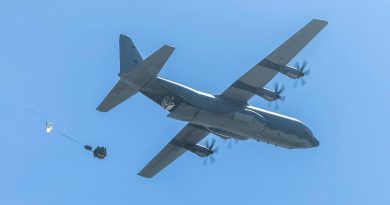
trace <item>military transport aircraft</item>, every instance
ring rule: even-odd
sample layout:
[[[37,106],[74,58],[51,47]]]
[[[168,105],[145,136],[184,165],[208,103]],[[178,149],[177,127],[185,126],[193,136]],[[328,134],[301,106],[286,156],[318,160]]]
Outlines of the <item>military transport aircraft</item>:
[[[308,127],[299,120],[252,106],[247,103],[255,94],[270,102],[281,99],[281,89],[276,87],[274,91],[264,87],[271,81],[276,74],[281,73],[293,79],[300,79],[308,73],[304,66],[294,67],[287,65],[328,23],[323,20],[314,19],[236,81],[219,95],[208,94],[166,79],[157,76],[159,72],[174,50],[171,46],[165,45],[144,60],[129,37],[121,34],[119,39],[120,51],[120,70],[118,82],[96,109],[105,113],[135,94],[139,92],[152,100],[169,112],[168,117],[188,122],[188,123],[138,174],[144,177],[151,178],[187,151],[194,153],[201,157],[206,157],[215,153],[214,142],[210,145],[197,144],[210,133],[225,139],[231,139],[244,140],[251,139],[286,148],[309,148],[319,146],[319,142]]]

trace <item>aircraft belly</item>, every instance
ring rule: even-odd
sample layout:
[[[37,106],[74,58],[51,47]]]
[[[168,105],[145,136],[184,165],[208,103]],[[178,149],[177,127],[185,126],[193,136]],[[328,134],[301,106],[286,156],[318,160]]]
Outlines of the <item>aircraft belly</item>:
[[[198,124],[207,127],[212,132],[219,135],[236,138],[243,140],[252,139],[257,139],[261,134],[263,130],[264,126],[259,122],[253,122],[249,123],[245,122],[242,122],[232,119],[232,117],[228,115],[218,114],[202,110],[192,119],[191,123]]]
[[[179,120],[190,122],[191,122],[194,117],[196,116],[199,111],[199,109],[193,106],[189,105],[185,103],[180,103],[179,105],[175,106],[175,108],[173,110],[168,116],[169,117]]]

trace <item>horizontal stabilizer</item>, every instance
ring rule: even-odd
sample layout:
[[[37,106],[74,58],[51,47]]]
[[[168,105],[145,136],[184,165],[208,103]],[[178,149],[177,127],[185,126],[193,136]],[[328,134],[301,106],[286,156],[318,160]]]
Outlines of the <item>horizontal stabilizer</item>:
[[[141,72],[147,72],[148,75],[151,76],[155,77],[160,71],[174,50],[174,47],[167,45],[162,46],[162,47],[147,58],[140,64],[134,69],[140,69]]]
[[[139,91],[137,90],[132,88],[126,84],[123,80],[119,80],[110,92],[105,98],[102,102],[97,108],[97,110],[102,112],[106,112],[110,110],[119,104],[126,100],[133,95]]]
[[[145,59],[145,60],[139,63],[128,71],[123,73],[121,72],[119,75],[120,78],[125,81],[134,88],[139,90],[143,87],[152,79],[156,77],[170,56],[174,50],[174,47],[169,46],[165,44],[164,46]]]

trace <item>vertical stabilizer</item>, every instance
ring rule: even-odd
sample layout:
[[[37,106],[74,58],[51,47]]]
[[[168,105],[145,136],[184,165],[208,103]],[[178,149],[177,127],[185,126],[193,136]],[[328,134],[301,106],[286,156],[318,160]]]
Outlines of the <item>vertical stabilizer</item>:
[[[127,35],[121,34],[119,39],[120,55],[120,72],[123,73],[127,72],[130,69],[136,65],[142,62],[143,60],[137,49],[131,39]]]

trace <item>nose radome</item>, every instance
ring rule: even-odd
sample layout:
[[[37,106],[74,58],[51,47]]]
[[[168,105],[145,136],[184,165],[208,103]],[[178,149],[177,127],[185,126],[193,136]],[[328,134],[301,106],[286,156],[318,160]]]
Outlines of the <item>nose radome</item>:
[[[315,137],[312,137],[312,138],[311,142],[313,147],[318,147],[320,143],[319,142]]]
[[[310,143],[312,148],[313,147],[318,147],[320,143],[319,142],[314,136],[310,129],[306,127],[305,134],[306,138]]]

